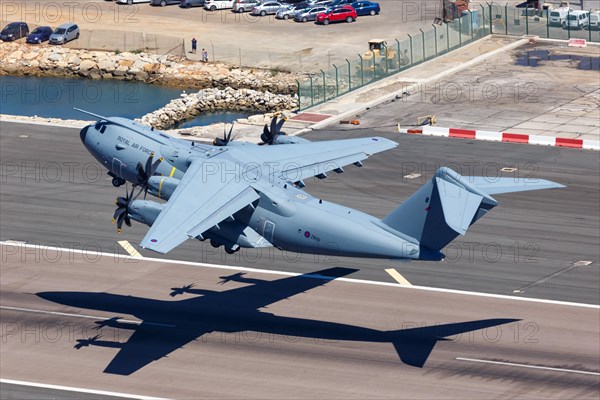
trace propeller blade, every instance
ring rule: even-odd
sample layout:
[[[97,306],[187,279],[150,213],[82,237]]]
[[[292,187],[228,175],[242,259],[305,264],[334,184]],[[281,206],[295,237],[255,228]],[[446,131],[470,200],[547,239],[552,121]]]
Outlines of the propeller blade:
[[[131,221],[128,215],[126,214],[124,218],[124,221],[127,226],[130,227],[132,226]]]
[[[234,125],[234,122],[233,124],[232,122],[231,127],[227,136],[226,141],[229,142],[231,141],[231,137]]]
[[[271,121],[270,131],[270,135],[268,135],[272,137],[277,134],[276,133],[277,116],[274,116]]]
[[[280,134],[280,131],[282,127],[285,122],[285,118],[281,118],[278,122],[276,126],[276,132],[275,130],[274,135]]]
[[[164,159],[164,158],[161,157],[155,161],[152,165],[150,172],[150,176],[153,176],[156,172],[158,167]]]
[[[126,216],[126,209],[123,209],[124,212],[119,215],[117,219],[117,231],[120,233],[122,231],[122,227],[124,220]]]

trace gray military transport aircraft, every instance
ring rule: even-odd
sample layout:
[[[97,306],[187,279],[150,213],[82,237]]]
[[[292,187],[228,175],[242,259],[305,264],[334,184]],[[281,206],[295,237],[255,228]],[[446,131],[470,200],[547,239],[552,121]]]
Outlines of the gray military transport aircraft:
[[[213,146],[176,138],[124,118],[103,116],[80,110],[99,119],[97,123],[83,128],[80,133],[81,140],[90,153],[108,170],[116,187],[131,181],[132,190],[116,200],[117,208],[112,218],[120,232],[123,222],[130,227],[131,219],[151,226],[141,243],[141,247],[165,254],[190,238],[209,239],[214,247],[223,246],[229,254],[243,247],[275,247],[289,251],[327,255],[392,259],[439,260],[445,258],[440,250],[457,237],[466,233],[467,228],[499,203],[491,195],[512,192],[565,187],[560,184],[543,179],[464,177],[449,168],[440,168],[431,180],[385,218],[380,219],[350,208],[315,198],[303,190],[304,180],[310,177],[325,178],[327,172],[343,173],[343,167],[352,164],[361,167],[362,161],[374,154],[396,147],[397,143],[381,137],[373,137],[315,142],[285,135],[281,130],[284,119],[273,118],[269,128],[266,124],[259,144],[231,140],[231,133],[215,140]],[[144,199],[148,193],[168,202],[161,203]]]

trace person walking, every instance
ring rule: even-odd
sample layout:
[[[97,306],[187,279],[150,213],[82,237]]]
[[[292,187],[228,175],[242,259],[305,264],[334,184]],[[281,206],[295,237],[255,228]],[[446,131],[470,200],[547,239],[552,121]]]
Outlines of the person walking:
[[[192,46],[192,50],[191,52],[195,54],[197,51],[197,42],[196,38],[193,38],[191,42]]]
[[[203,62],[208,62],[208,53],[203,47],[202,51],[201,56]]]

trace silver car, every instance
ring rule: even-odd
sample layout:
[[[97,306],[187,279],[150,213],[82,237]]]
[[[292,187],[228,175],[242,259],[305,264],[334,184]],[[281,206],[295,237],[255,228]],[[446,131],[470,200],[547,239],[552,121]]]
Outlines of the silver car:
[[[275,1],[268,1],[268,0],[262,3],[258,3],[253,9],[252,7],[251,15],[257,15],[264,16],[270,14],[275,14],[278,10],[286,4]]]
[[[315,21],[317,14],[325,12],[329,9],[325,6],[313,6],[297,12],[294,17],[294,21],[300,22]]]
[[[80,34],[80,30],[77,24],[71,22],[62,24],[57,27],[49,38],[49,44],[64,44],[72,40],[79,38]]]
[[[286,5],[281,8],[276,12],[275,17],[278,19],[282,19],[287,20],[294,17],[296,13],[309,7],[305,4],[297,4],[295,5]]]
[[[260,1],[258,0],[235,0],[233,6],[233,12],[241,13],[246,12],[250,12],[256,5],[260,3]]]

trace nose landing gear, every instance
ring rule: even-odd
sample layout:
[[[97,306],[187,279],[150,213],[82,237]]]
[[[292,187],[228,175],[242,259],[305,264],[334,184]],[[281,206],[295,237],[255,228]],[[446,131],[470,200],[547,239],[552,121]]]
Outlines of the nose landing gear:
[[[127,182],[123,179],[118,177],[111,172],[109,172],[108,175],[112,177],[112,181],[111,182],[114,187],[119,187],[125,184]]]

